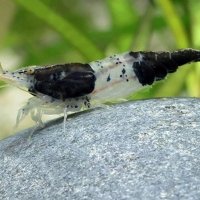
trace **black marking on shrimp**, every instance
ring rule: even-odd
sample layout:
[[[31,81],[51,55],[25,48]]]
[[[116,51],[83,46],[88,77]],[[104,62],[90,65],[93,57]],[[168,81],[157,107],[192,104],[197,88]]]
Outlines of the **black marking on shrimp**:
[[[136,60],[138,58],[139,52],[129,52],[130,56],[134,57]]]
[[[90,102],[90,98],[87,96],[85,96],[86,101],[89,102]]]
[[[136,60],[133,64],[132,66],[135,73],[139,81],[142,85],[149,85],[153,84],[154,81],[160,80],[165,78],[168,73],[172,73],[176,71],[178,67],[179,66],[183,65],[189,62],[199,61],[200,59],[200,52],[195,50],[190,49],[186,49],[184,50],[176,51],[169,53],[171,52],[129,52],[130,56],[133,56]]]
[[[81,99],[85,101],[83,103],[85,107],[90,108],[91,107],[90,98],[87,96],[85,96],[84,99]]]
[[[127,78],[126,72],[125,68],[124,67],[121,71],[122,74],[120,74],[120,78]],[[129,79],[125,79],[127,80]]]
[[[23,74],[27,71],[23,70],[25,71],[19,71],[18,74]]]
[[[122,70],[122,74],[125,74],[126,72],[127,71],[123,68]]]
[[[91,106],[90,102],[84,101],[84,105],[88,108],[92,107]]]
[[[33,94],[41,93],[47,95],[56,99],[60,99],[64,101],[65,99],[77,97],[82,96],[89,94],[94,90],[96,78],[93,70],[90,66],[89,64],[73,63],[75,64],[67,64],[55,65],[51,67],[35,69],[33,74],[34,78],[34,86],[30,88],[29,87],[29,92]]]
[[[110,73],[107,78],[107,82],[109,82],[111,80]]]

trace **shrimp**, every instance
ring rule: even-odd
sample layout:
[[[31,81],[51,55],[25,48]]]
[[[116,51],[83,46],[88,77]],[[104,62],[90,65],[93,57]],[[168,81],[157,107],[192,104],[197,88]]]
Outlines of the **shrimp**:
[[[64,113],[64,132],[65,130],[65,124],[68,113],[80,111],[104,105],[107,102],[113,100],[120,100],[137,91],[146,85],[151,85],[155,82],[164,79],[168,73],[172,73],[176,71],[178,67],[187,63],[200,61],[200,51],[192,49],[184,49],[171,52],[164,51],[160,52],[152,52],[142,51],[134,52],[132,51],[114,55],[101,60],[94,61],[86,64],[80,63],[75,63],[59,64],[48,66],[32,66],[14,71],[15,72],[4,71],[2,67],[0,67],[0,79],[10,84],[28,92],[33,96],[19,111],[17,117],[16,124],[19,124],[29,113],[38,126],[43,126],[42,117],[44,114],[51,115]]]

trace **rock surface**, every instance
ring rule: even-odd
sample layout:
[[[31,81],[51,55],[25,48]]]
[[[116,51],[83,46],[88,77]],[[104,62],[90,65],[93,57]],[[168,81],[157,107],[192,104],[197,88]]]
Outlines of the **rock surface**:
[[[49,124],[46,128],[35,133],[29,141],[29,129],[15,136],[5,139],[0,142],[0,199],[116,199],[200,199],[200,99],[186,98],[188,99],[157,99],[129,102],[112,106],[108,109],[104,108],[78,114],[71,116],[67,123],[67,132],[63,133],[63,124],[61,119]]]

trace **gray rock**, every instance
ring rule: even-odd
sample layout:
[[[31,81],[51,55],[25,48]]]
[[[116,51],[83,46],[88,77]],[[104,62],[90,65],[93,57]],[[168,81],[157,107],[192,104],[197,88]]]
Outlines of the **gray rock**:
[[[49,124],[46,128],[35,133],[30,140],[28,140],[30,129],[0,142],[0,199],[7,199],[121,199],[200,199],[200,103],[199,99],[186,98],[188,99],[157,99],[129,102],[112,106],[108,109],[104,108],[78,114],[72,115],[67,123],[67,132],[63,133],[63,124],[61,119]]]

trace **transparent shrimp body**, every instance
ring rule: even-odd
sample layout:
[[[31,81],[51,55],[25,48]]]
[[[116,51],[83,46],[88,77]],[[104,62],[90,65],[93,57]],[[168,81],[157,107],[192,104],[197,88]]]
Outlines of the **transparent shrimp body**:
[[[91,94],[91,100],[94,104],[98,105],[99,104],[105,103],[105,102],[114,100],[114,101],[118,100],[120,101],[137,90],[142,87],[133,71],[132,66],[134,62],[141,62],[143,58],[141,53],[137,58],[132,57],[127,51],[126,53],[118,54],[108,57],[102,60],[95,61],[90,63],[90,65],[93,69],[95,71],[96,81],[95,85],[95,89]]]

